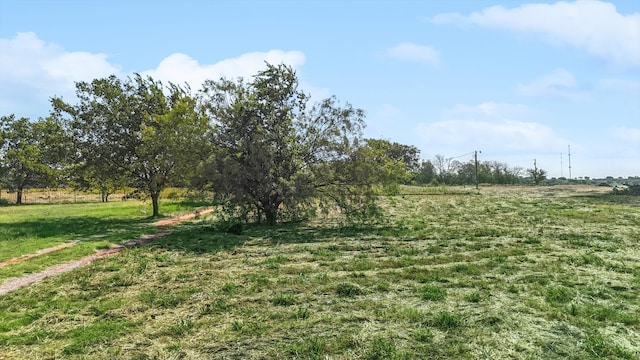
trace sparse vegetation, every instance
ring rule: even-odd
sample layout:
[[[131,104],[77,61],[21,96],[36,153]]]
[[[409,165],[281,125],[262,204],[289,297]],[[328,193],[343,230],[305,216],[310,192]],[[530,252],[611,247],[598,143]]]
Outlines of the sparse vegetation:
[[[528,359],[535,358],[602,359],[634,359],[640,357],[640,203],[638,197],[608,194],[598,195],[576,188],[489,188],[479,194],[451,191],[422,195],[420,188],[400,188],[401,194],[377,199],[386,216],[374,225],[349,225],[329,216],[306,222],[269,226],[248,224],[239,235],[230,234],[207,219],[176,228],[171,235],[0,297],[0,346],[3,358],[176,358],[391,359],[456,358]],[[56,205],[18,207],[25,212],[51,213],[37,235],[21,241],[56,243]],[[117,202],[91,219],[102,222],[131,204]],[[17,230],[6,217],[0,217],[0,231]],[[0,278],[12,270],[13,265],[0,268]],[[1,246],[0,255],[6,259],[10,247]],[[126,228],[128,223],[116,223],[117,227]]]

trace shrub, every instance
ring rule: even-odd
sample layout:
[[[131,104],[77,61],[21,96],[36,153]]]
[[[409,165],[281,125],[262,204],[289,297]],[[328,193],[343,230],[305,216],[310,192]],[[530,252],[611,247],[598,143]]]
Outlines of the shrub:
[[[460,317],[456,315],[448,312],[440,312],[434,317],[433,321],[433,325],[442,330],[452,329],[460,326],[461,322]]]
[[[336,294],[343,297],[351,297],[362,294],[362,290],[356,285],[347,283],[342,283],[337,286],[336,290]]]
[[[615,186],[612,191],[613,194],[622,195],[640,196],[640,185],[629,185],[625,188],[622,188],[622,189]]]

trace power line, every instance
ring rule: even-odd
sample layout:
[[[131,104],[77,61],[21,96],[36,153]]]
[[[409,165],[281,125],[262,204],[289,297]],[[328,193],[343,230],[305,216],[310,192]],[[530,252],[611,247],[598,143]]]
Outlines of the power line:
[[[470,155],[475,153],[475,151],[471,151],[473,152],[466,153],[458,156],[448,158],[447,160],[450,160],[458,158],[465,156]]]

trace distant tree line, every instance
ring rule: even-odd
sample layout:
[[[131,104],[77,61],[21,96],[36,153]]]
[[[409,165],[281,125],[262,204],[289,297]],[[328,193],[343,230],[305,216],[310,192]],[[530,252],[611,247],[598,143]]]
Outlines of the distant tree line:
[[[478,161],[477,166],[475,160],[471,160],[464,162],[452,159],[448,159],[441,155],[436,155],[433,160],[425,160],[421,161],[419,166],[412,168],[410,183],[417,185],[463,185],[479,183],[482,184],[502,184],[507,185],[532,183],[537,185],[546,179],[546,171],[537,167],[526,169],[517,166],[512,167],[505,163],[494,161]]]

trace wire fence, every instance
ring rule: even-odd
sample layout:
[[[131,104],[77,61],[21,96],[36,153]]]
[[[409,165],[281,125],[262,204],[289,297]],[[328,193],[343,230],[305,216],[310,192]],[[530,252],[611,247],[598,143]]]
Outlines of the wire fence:
[[[67,188],[51,189],[32,188],[28,189],[24,189],[22,193],[22,204],[72,203],[79,203],[102,202],[102,197],[100,193],[96,192],[89,192],[77,191]],[[108,196],[108,201],[119,201],[141,199],[144,195],[132,189],[123,189]],[[182,199],[188,196],[189,192],[185,189],[181,188],[167,188],[161,192],[161,198],[166,199]],[[4,189],[0,189],[0,204],[15,204],[17,199],[17,193]]]
[[[58,203],[76,203],[97,202],[101,202],[102,200],[101,194],[88,192],[75,191],[68,189],[54,189],[50,190],[46,189],[25,189],[22,193],[22,204],[35,204]],[[17,198],[17,192],[11,192],[5,189],[0,189],[0,202],[12,204],[16,202]],[[123,199],[124,193],[117,193],[109,195],[108,201],[119,200]]]

